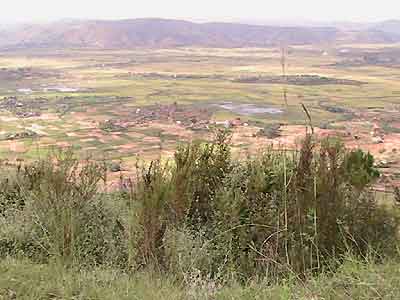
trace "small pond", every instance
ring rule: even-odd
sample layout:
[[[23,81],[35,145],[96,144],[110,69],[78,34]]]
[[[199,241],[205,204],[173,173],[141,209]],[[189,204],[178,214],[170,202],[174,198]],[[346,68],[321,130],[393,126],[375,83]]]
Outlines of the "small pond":
[[[281,109],[253,104],[245,104],[229,102],[225,102],[221,104],[214,104],[217,106],[221,108],[238,114],[250,116],[250,115],[263,114],[280,114],[284,112]]]

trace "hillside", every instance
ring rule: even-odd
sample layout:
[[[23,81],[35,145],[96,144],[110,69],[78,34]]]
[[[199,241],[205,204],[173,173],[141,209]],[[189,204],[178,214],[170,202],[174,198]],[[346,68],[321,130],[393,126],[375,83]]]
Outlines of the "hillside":
[[[383,32],[388,34],[392,34],[397,36],[398,38],[400,35],[400,20],[388,20],[378,24],[375,26],[374,27],[375,30]]]
[[[400,41],[400,21],[388,21],[368,26],[335,25],[315,27],[297,26],[250,25],[235,23],[197,23],[179,20],[159,19],[133,19],[106,21],[102,20],[80,21],[62,21],[45,24],[29,24],[11,27],[0,26],[0,48],[62,48],[66,47],[85,48],[123,48],[148,47],[155,48],[189,46],[212,47],[256,47],[275,46],[283,44],[297,45],[341,42],[350,43],[394,43]]]
[[[337,38],[338,31],[334,28],[324,27],[320,28],[288,27],[235,24],[231,23],[195,23],[186,21],[157,19],[136,19],[132,20],[108,21],[82,21],[62,22],[40,25],[26,25],[0,32],[0,47],[62,47],[117,48],[148,47],[204,46],[209,47],[227,47],[262,46],[278,45],[282,43],[293,44],[310,44],[333,41]]]

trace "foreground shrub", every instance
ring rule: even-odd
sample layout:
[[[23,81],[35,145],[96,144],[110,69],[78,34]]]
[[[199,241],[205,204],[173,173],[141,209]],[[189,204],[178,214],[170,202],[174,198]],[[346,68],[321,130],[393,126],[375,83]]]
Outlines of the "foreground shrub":
[[[179,149],[175,157],[175,163],[169,169],[167,164],[162,172],[155,172],[157,180],[151,179],[153,185],[147,189],[136,189],[141,196],[136,198],[142,205],[142,214],[149,223],[141,228],[145,232],[155,225],[154,236],[146,235],[150,240],[154,239],[151,254],[146,254],[150,261],[167,265],[165,253],[166,240],[165,233],[169,227],[173,229],[183,225],[188,230],[184,236],[189,244],[196,240],[197,232],[203,232],[204,245],[208,250],[201,248],[212,256],[211,261],[196,260],[196,270],[218,277],[224,267],[224,272],[242,277],[268,273],[276,275],[292,272],[303,275],[321,269],[348,252],[364,257],[371,247],[383,253],[394,252],[399,222],[396,214],[379,205],[368,188],[379,175],[373,164],[372,156],[359,150],[348,152],[338,140],[327,140],[317,143],[308,135],[298,151],[292,152],[270,149],[255,157],[250,157],[243,161],[232,161],[225,138],[212,143],[201,144],[195,143]],[[168,259],[172,261],[181,260],[181,256],[177,258],[170,255]],[[148,172],[143,178],[153,178]],[[147,199],[156,196],[156,202]],[[174,255],[181,255],[182,251],[177,251]],[[182,233],[174,237],[181,239]],[[141,178],[141,185],[147,181]],[[156,207],[148,203],[157,203]]]
[[[109,257],[112,253],[111,249],[115,243],[115,235],[113,231],[116,218],[110,209],[106,207],[102,200],[102,196],[98,189],[100,183],[104,178],[104,165],[88,161],[81,165],[70,151],[61,151],[37,162],[20,168],[17,173],[17,184],[20,200],[24,205],[23,210],[9,215],[7,219],[10,229],[12,225],[19,233],[13,236],[9,234],[2,236],[3,252],[19,252],[38,259],[44,259],[50,257],[61,259],[62,263],[71,264],[77,262],[90,265],[108,262]],[[10,225],[10,220],[18,221]]]
[[[136,240],[129,244],[137,246],[138,265],[152,265],[158,268],[164,268],[169,264],[165,259],[164,239],[167,229],[182,226],[195,230],[200,230],[212,221],[214,212],[213,205],[213,200],[222,180],[229,170],[230,166],[230,148],[227,142],[229,137],[225,131],[217,132],[215,141],[211,143],[203,143],[195,142],[189,145],[181,147],[176,151],[173,162],[152,161],[149,165],[138,165],[136,171],[137,177],[129,182],[128,205],[129,214],[137,216],[128,223],[129,236]],[[132,234],[132,227],[136,229]],[[137,211],[132,213],[132,208]]]
[[[19,169],[14,181],[8,181],[4,199],[14,199],[4,206],[0,234],[0,254],[28,256],[37,259],[59,258],[64,264],[112,265],[131,270],[149,267],[164,272],[172,272],[187,282],[195,278],[210,281],[231,278],[245,279],[267,275],[277,278],[291,274],[303,276],[340,264],[341,258],[348,253],[363,258],[373,249],[383,257],[392,254],[396,248],[399,225],[398,212],[377,203],[369,187],[380,174],[375,168],[372,156],[359,150],[349,151],[337,140],[315,141],[311,135],[306,136],[297,151],[270,148],[257,155],[238,160],[232,158],[227,132],[218,132],[213,142],[196,142],[180,147],[171,161],[156,160],[148,164],[137,164],[136,177],[126,181],[122,190],[116,193],[105,193],[98,189],[105,179],[105,165],[88,161],[79,163],[70,152],[62,152]]]
[[[172,169],[172,182],[174,190],[174,200],[171,204],[172,213],[180,220],[186,219],[187,223],[193,226],[203,226],[211,221],[213,217],[213,205],[216,192],[220,187],[222,181],[230,171],[231,163],[231,150],[228,142],[230,137],[228,132],[224,131],[217,131],[214,142],[208,143],[202,143],[196,142],[179,148],[176,152],[174,158],[174,166]]]
[[[131,186],[131,192],[128,207],[131,209],[137,209],[136,219],[130,219],[130,229],[138,228],[133,233],[132,239],[139,241],[136,244],[139,265],[147,265],[151,263],[156,266],[164,266],[164,261],[163,240],[166,229],[168,218],[166,212],[167,202],[172,196],[168,171],[168,166],[163,164],[158,161],[152,161],[148,167],[137,168],[138,176],[135,181]]]
[[[11,211],[19,210],[19,211],[23,210],[25,205],[24,198],[24,192],[22,186],[25,189],[31,189],[28,176],[20,166],[15,170],[4,162],[0,164],[1,171],[0,172],[0,216],[4,217]]]
[[[396,214],[379,205],[369,190],[369,184],[379,175],[372,165],[371,156],[360,151],[348,152],[338,141],[325,141],[317,146],[309,135],[303,142],[300,151],[290,155],[286,152],[269,150],[257,157],[238,164],[226,179],[218,194],[214,229],[220,249],[225,249],[225,253],[230,253],[230,262],[241,277],[268,272],[274,274],[293,272],[304,274],[315,270],[319,270],[350,251],[359,256],[365,256],[371,247],[387,254],[395,249],[399,220]]]

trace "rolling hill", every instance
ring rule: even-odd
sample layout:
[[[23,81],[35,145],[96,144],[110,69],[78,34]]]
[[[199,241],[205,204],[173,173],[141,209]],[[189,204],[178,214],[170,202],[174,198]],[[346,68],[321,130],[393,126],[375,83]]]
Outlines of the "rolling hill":
[[[391,34],[397,36],[399,39],[400,35],[400,20],[388,20],[378,24],[375,26],[374,27],[375,30],[389,34]]]
[[[82,21],[62,22],[40,25],[26,25],[6,30],[0,31],[0,47],[70,47],[121,48],[144,47],[166,47],[189,46],[222,47],[267,46],[284,43],[291,44],[309,44],[336,40],[337,30],[333,28],[319,28],[285,27],[237,24],[229,23],[195,23],[186,21],[157,19],[134,19],[132,20],[110,21]]]
[[[63,48],[67,47],[84,48],[118,48],[155,47],[159,48],[168,47],[191,46],[214,47],[255,47],[274,46],[284,44],[292,45],[328,43],[344,40],[348,42],[384,42],[388,43],[400,41],[400,26],[394,26],[393,23],[400,24],[393,21],[389,24],[380,24],[375,27],[357,31],[331,27],[291,27],[241,24],[231,23],[197,23],[186,21],[162,19],[131,19],[133,20],[95,21],[63,21],[46,24],[34,24],[17,26],[12,28],[3,28],[0,32],[0,48]]]

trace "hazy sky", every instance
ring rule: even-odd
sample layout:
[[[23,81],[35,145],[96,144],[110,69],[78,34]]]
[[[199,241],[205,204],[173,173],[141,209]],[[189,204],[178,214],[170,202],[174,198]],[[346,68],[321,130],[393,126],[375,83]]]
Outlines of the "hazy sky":
[[[386,19],[400,18],[400,0],[1,0],[2,4],[0,12],[0,22],[21,22],[54,20],[66,18],[105,19],[112,19],[146,17],[155,17],[206,20],[282,20],[287,21],[291,20],[338,21],[376,21]]]

